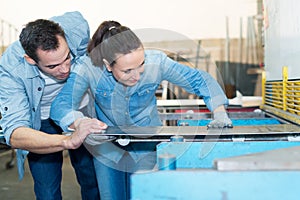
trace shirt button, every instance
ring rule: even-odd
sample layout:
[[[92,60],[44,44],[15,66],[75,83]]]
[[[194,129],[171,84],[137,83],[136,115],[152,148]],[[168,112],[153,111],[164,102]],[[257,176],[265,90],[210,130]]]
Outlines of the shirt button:
[[[31,109],[34,111],[32,112],[35,112],[35,108]]]
[[[40,87],[38,87],[38,91],[41,91],[43,89]]]
[[[124,99],[128,101],[129,98],[128,97],[124,97],[126,98]]]
[[[106,96],[108,94],[105,93],[102,95]]]
[[[128,115],[128,112],[125,112],[125,115]]]
[[[4,107],[4,111],[7,111],[8,109],[8,107]]]

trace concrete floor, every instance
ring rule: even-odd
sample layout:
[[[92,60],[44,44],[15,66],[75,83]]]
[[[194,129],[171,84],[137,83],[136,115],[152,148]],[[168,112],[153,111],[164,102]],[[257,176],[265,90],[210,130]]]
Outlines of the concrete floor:
[[[14,158],[13,167],[9,169],[6,168],[7,163],[11,160],[11,156],[12,150],[0,150],[0,199],[28,200],[32,200],[35,199],[33,188],[33,181],[28,167],[28,163],[26,161],[25,168],[25,175],[23,180],[21,181],[18,180],[17,166]],[[69,159],[67,151],[64,154],[63,175],[62,188],[63,200],[81,200],[80,190],[79,186],[76,180],[75,173],[70,163],[70,159]]]

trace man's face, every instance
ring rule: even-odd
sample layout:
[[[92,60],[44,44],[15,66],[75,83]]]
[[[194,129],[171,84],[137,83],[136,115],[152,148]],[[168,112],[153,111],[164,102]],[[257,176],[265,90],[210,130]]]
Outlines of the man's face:
[[[44,51],[40,49],[37,50],[37,54],[39,58],[39,62],[37,63],[36,64],[41,71],[46,74],[58,80],[63,80],[67,79],[70,73],[71,63],[71,57],[69,48],[65,40],[65,39],[60,36],[58,36],[59,43],[59,47],[55,50],[48,51]]]

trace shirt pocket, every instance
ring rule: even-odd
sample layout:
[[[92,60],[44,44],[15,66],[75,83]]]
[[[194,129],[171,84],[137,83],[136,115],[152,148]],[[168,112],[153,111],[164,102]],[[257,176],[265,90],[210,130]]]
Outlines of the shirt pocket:
[[[147,109],[148,106],[155,104],[154,97],[155,99],[155,93],[158,86],[158,84],[150,83],[152,84],[146,84],[139,88],[136,93],[131,100],[131,105],[133,109],[142,110]]]
[[[95,94],[95,102],[96,102],[98,106],[104,109],[110,109],[111,111],[112,107],[112,102],[113,90],[97,90]]]

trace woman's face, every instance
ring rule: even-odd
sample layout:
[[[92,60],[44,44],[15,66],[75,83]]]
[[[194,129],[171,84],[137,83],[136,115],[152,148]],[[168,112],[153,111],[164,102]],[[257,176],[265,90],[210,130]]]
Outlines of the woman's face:
[[[138,48],[130,53],[123,55],[122,55],[115,60],[115,64],[111,67],[110,65],[106,65],[107,69],[112,72],[114,76],[118,81],[119,82],[126,86],[134,86],[140,80],[140,76],[144,71],[144,49],[142,48]]]

